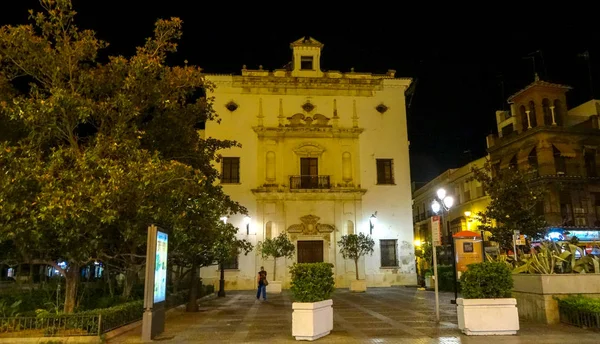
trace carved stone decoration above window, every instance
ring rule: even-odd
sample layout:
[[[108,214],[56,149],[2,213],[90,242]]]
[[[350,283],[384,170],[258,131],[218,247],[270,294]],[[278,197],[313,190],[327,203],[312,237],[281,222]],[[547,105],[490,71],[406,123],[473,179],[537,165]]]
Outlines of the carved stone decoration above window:
[[[306,103],[302,105],[302,109],[306,112],[309,113],[314,110],[315,106],[309,102],[306,102]]]
[[[325,150],[325,148],[315,143],[303,143],[293,149],[297,156],[302,157],[320,157],[323,153]]]
[[[317,222],[321,219],[314,215],[307,215],[300,218],[301,224],[295,224],[288,227],[287,232],[291,234],[295,233],[299,233],[305,235],[310,235],[327,234],[332,232],[335,230],[335,226],[327,224],[321,224]]]
[[[316,114],[313,116],[307,116],[298,112],[297,114],[287,118],[289,122],[286,126],[296,127],[301,126],[324,127],[330,127],[331,125],[329,124],[330,118],[327,117],[321,114]]]
[[[376,110],[380,113],[382,114],[386,112],[389,108],[385,105],[383,103],[376,106]]]
[[[229,101],[225,106],[229,111],[233,112],[239,108],[239,105],[233,101]]]

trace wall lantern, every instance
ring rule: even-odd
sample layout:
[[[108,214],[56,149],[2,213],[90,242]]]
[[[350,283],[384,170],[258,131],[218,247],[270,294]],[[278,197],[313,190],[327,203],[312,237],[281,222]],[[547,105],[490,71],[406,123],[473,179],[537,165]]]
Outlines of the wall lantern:
[[[228,217],[227,216],[222,216],[220,219],[225,225],[227,222]]]
[[[244,223],[246,227],[247,233],[247,235],[249,235],[250,229],[250,225],[251,219],[250,217],[246,215],[244,218]]]
[[[370,224],[370,235],[372,235],[373,228],[374,228],[377,222],[377,211],[375,211],[375,213],[371,215],[369,220]]]

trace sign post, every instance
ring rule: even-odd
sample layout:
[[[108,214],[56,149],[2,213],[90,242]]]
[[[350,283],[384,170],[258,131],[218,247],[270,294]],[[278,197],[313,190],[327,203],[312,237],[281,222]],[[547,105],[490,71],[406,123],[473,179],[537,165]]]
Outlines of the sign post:
[[[433,254],[434,283],[435,299],[436,322],[440,322],[439,305],[439,296],[438,281],[437,258],[437,247],[441,245],[440,216],[435,215],[431,217],[432,238]]]
[[[514,230],[513,237],[513,252],[515,263],[517,260],[517,238],[519,237],[520,233],[520,231],[518,230]]]
[[[168,242],[168,234],[159,230],[155,225],[151,225],[148,229],[145,282],[144,301],[144,308],[142,328],[142,341],[150,341],[164,331],[167,272]]]

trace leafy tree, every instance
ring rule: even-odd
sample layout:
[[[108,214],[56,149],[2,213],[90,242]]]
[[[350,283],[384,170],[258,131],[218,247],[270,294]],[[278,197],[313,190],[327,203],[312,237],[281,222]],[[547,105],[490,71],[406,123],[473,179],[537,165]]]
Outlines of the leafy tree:
[[[246,255],[253,249],[253,245],[245,239],[240,239],[237,237],[238,229],[229,223],[221,223],[217,228],[218,232],[218,236],[213,247],[213,253],[216,261],[219,265],[220,269],[220,279],[218,295],[220,297],[225,297],[224,263],[230,261],[234,257],[242,253]]]
[[[374,252],[374,248],[375,242],[370,236],[363,233],[357,234],[350,234],[342,236],[340,241],[337,242],[340,247],[340,252],[344,259],[352,259],[355,263],[356,275],[356,279],[359,280],[358,263],[359,259],[363,256],[370,255]]]
[[[293,257],[295,250],[295,246],[290,240],[286,233],[281,233],[275,238],[268,238],[263,241],[265,242],[259,242],[257,246],[257,250],[261,253],[262,257],[265,258],[273,257],[274,263],[273,280],[276,280],[276,263],[278,258],[284,257],[290,259]]]
[[[166,67],[166,56],[176,51],[176,42],[181,36],[181,20],[157,20],[153,36],[130,58],[110,56],[105,63],[98,62],[97,56],[107,44],[97,39],[92,31],[79,29],[74,23],[75,14],[70,0],[40,0],[45,12],[31,13],[32,25],[6,26],[0,28],[0,201],[0,241],[12,241],[25,262],[53,265],[66,279],[65,312],[72,312],[75,307],[80,268],[96,259],[121,260],[129,278],[143,265],[148,222],[171,228],[177,223],[177,216],[187,212],[187,204],[179,200],[193,198],[192,193],[205,195],[207,199],[219,200],[225,196],[219,187],[211,187],[219,174],[211,164],[218,150],[236,146],[235,142],[201,138],[197,130],[199,123],[217,119],[204,90],[213,86],[205,82],[200,69],[192,66]],[[68,268],[60,269],[57,260],[66,260]]]
[[[542,184],[533,182],[527,178],[527,174],[517,169],[511,168],[501,172],[492,179],[490,163],[486,162],[482,169],[473,169],[474,179],[482,183],[484,189],[491,199],[489,204],[484,211],[477,214],[480,221],[479,229],[488,231],[492,233],[492,240],[497,241],[504,250],[509,250],[513,248],[512,240],[514,230],[518,230],[530,240],[544,238],[546,223],[543,215],[536,210],[543,201],[546,190]]]
[[[231,241],[232,247],[237,247],[246,254],[253,248],[246,241],[238,242],[235,236],[238,230],[231,225],[225,226],[220,219],[222,214],[247,213],[245,209],[225,195],[218,198],[213,196],[219,191],[210,189],[218,187],[214,185],[206,185],[202,193],[194,195],[189,198],[182,198],[186,204],[185,209],[175,221],[172,240],[170,259],[175,265],[189,269],[185,272],[190,274],[190,291],[187,311],[194,312],[198,310],[197,297],[198,268],[215,265],[219,258],[220,250],[224,249],[220,243],[224,241]]]

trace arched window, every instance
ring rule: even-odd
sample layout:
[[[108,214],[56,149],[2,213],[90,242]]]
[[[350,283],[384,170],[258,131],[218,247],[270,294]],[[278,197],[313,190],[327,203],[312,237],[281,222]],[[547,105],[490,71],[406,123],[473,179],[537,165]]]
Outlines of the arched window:
[[[518,167],[517,155],[513,156],[509,163],[509,168],[512,169],[516,170]]]
[[[355,234],[354,227],[354,223],[352,221],[348,220],[347,223],[347,233],[348,235],[352,234]]]
[[[272,237],[272,222],[270,221],[266,223],[265,228],[265,239],[271,239]]]
[[[555,121],[559,127],[563,125],[564,112],[563,109],[563,105],[561,101],[557,99],[557,100],[554,101],[554,105]]]
[[[529,122],[527,116],[526,109],[524,105],[521,105],[519,109],[520,117],[521,117],[522,131],[524,131],[528,130]]]
[[[550,108],[551,104],[549,100],[550,99],[544,98],[542,102],[543,113],[544,121],[544,125],[548,126],[552,125],[553,122],[552,117],[552,113]]]
[[[537,122],[536,109],[535,103],[532,101],[530,101],[529,104],[529,108],[530,114],[529,114],[531,126],[533,128],[537,126]]]
[[[528,156],[528,161],[529,167],[533,170],[537,171],[538,167],[538,163],[537,152],[536,148],[534,147],[530,152]]]
[[[274,152],[273,151],[269,151],[266,155],[266,180],[269,182],[274,182],[276,179],[276,157]]]
[[[352,171],[351,154],[348,152],[344,152],[342,155],[342,179],[346,182],[348,182],[352,181]]]

